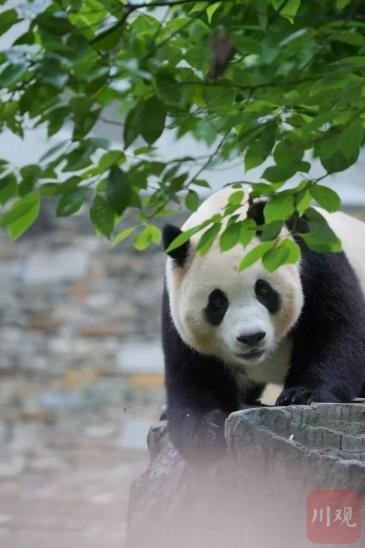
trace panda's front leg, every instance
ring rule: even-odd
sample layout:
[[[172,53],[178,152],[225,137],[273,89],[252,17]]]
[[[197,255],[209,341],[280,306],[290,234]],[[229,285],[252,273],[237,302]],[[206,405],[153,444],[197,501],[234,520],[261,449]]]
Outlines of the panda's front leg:
[[[223,454],[226,448],[224,434],[224,427],[226,415],[221,409],[217,407],[212,409],[197,409],[191,405],[178,407],[176,403],[168,407],[168,431],[171,440],[183,458],[190,462],[205,462],[209,459],[215,460]]]
[[[180,453],[186,460],[195,462],[200,461],[215,460],[224,454],[226,447],[224,433],[225,421],[229,413],[239,408],[236,386],[220,364],[212,363],[208,365],[207,358],[201,358],[198,363],[186,362],[175,367],[167,367],[166,375],[168,432],[171,440]]]
[[[221,362],[209,356],[203,356],[184,345],[179,348],[179,352],[175,346],[174,351],[165,353],[166,371],[167,406],[167,416],[169,436],[171,440],[180,453],[186,460],[195,461],[218,457],[224,453],[226,447],[224,435],[225,421],[229,413],[238,409],[239,405],[237,384]]]
[[[341,353],[334,357],[333,346],[327,351],[323,352],[321,356],[315,355],[309,355],[303,351],[299,359],[294,353],[292,366],[291,364],[283,389],[276,402],[276,406],[301,405],[309,405],[314,402],[331,403],[344,402],[349,401],[356,396],[356,383],[354,384],[353,372],[349,363],[345,360],[340,359]]]
[[[295,405],[308,405],[314,402],[331,403],[350,402],[359,395],[364,382],[364,369],[362,364],[365,357],[365,343],[364,334],[359,333],[357,338],[350,337],[347,332],[343,332],[334,337],[329,335],[316,345],[308,341],[306,347],[302,345],[294,348],[291,365],[285,382],[284,389],[277,399],[276,405],[280,406]]]
[[[229,414],[239,408],[239,393],[236,381],[230,372],[221,361],[211,356],[201,354],[183,342],[174,325],[167,308],[165,298],[162,319],[162,336],[165,361],[165,380],[167,396],[167,417],[169,437],[180,453],[186,460],[195,461],[202,459],[208,460],[223,454],[226,447],[224,435],[225,420]]]

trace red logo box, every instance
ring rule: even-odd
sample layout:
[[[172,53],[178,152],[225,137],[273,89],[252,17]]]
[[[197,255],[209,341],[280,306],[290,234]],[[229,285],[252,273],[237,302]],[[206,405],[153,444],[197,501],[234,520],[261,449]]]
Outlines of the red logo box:
[[[309,493],[307,498],[306,511],[307,536],[310,542],[317,544],[351,544],[357,542],[361,535],[361,499],[357,492],[352,490],[335,490],[325,489],[323,490],[314,490]]]

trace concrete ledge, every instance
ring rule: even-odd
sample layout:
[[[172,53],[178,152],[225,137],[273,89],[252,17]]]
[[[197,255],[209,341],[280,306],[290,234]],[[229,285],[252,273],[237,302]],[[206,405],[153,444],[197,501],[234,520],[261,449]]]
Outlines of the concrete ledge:
[[[354,489],[361,497],[365,496],[365,405],[359,404],[318,404],[280,408],[259,407],[233,413],[226,422],[227,458],[219,463],[208,463],[200,469],[190,469],[179,457],[169,441],[164,421],[152,428],[149,435],[151,458],[150,464],[139,479],[134,482],[131,493],[128,532],[128,548],[191,548],[307,548],[314,545],[307,539],[306,503],[308,494],[315,489]],[[359,542],[350,546],[364,547],[364,539],[360,537]]]

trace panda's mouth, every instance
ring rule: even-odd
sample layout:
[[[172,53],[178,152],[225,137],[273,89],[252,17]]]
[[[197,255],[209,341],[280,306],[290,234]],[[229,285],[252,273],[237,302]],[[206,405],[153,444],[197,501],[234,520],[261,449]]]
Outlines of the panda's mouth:
[[[264,350],[254,349],[256,350],[252,350],[246,353],[237,353],[236,355],[241,358],[244,359],[256,359],[260,357],[264,354]]]

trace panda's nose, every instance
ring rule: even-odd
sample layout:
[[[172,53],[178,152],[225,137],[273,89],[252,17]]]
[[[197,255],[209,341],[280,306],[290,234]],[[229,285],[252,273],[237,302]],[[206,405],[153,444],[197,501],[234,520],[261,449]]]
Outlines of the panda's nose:
[[[266,335],[266,333],[262,331],[254,333],[237,336],[237,341],[243,344],[246,344],[252,346],[256,345],[264,339]]]

